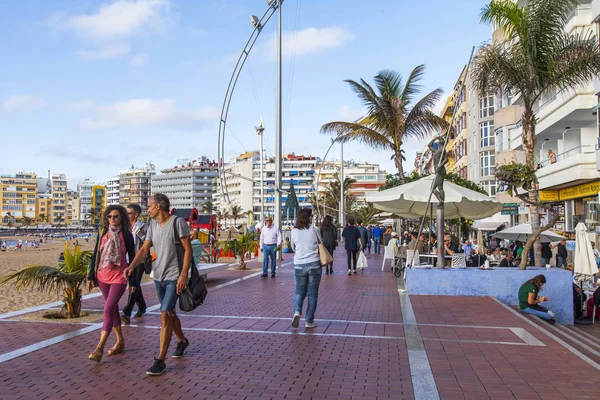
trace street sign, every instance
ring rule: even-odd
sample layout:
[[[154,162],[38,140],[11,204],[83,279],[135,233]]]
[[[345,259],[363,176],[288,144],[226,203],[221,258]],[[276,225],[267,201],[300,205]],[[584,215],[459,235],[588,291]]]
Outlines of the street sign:
[[[519,208],[517,203],[503,203],[503,208],[501,211],[501,215],[518,215],[519,213]]]

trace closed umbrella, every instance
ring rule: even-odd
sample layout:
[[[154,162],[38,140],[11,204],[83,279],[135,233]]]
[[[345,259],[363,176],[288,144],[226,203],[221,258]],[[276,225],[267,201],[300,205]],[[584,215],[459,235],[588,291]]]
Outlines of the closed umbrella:
[[[477,240],[478,244],[477,253],[480,255],[485,255],[486,251],[484,244],[483,236],[483,232],[480,230],[478,230],[477,235]]]
[[[532,233],[532,227],[530,223],[525,223],[508,228],[496,233],[491,237],[509,240],[525,242]],[[547,243],[560,241],[566,239],[565,237],[555,233],[551,231],[546,230],[540,234],[539,238],[542,243]]]
[[[587,280],[594,275],[599,272],[598,268],[591,244],[590,240],[587,234],[587,229],[584,223],[580,222],[576,227],[576,244],[575,253],[574,276],[574,281],[579,281],[581,290],[583,291],[583,282]],[[581,308],[583,308],[583,293],[581,299]],[[577,321],[577,323],[582,323],[582,321]]]
[[[379,210],[393,213],[398,216],[409,218],[420,218],[425,214],[431,191],[432,183],[436,175],[430,175],[416,181],[378,192],[371,192],[366,194],[366,201],[373,204]],[[469,219],[481,219],[495,214],[502,209],[502,204],[495,199],[480,193],[446,181],[444,185],[445,198],[444,205],[444,219],[453,219],[461,217]],[[435,196],[431,196],[431,207],[437,207],[437,200]]]

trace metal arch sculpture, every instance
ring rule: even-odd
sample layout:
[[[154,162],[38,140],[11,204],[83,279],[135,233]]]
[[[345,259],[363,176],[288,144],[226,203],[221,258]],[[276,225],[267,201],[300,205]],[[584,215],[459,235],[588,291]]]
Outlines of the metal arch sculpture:
[[[225,137],[225,132],[228,114],[230,105],[237,81],[245,63],[251,51],[263,28],[273,15],[283,0],[276,1],[272,0],[269,4],[268,8],[263,15],[258,21],[252,19],[254,28],[247,42],[238,59],[230,78],[221,111],[220,118],[218,140],[219,180],[221,188],[221,199],[230,204],[226,183],[226,174],[224,169]]]

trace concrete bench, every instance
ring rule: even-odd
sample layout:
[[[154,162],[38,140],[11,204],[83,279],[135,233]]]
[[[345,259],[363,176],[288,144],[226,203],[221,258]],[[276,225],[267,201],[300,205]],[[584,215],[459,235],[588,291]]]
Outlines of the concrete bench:
[[[209,273],[213,273],[218,271],[225,270],[229,268],[229,264],[227,263],[198,263],[196,266],[201,276],[206,280]]]

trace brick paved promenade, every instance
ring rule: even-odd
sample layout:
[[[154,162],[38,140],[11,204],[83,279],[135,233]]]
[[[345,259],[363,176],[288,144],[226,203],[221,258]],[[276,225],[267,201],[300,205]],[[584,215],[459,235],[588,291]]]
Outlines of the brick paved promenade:
[[[345,253],[337,251],[334,275],[323,275],[316,318],[318,328],[306,331],[302,320],[299,330],[290,327],[294,290],[292,258],[286,256],[275,279],[260,278],[256,271],[225,271],[209,275],[210,292],[206,304],[191,313],[180,313],[184,330],[191,343],[183,359],[167,359],[167,373],[158,378],[144,375],[157,352],[160,325],[154,286],[144,286],[144,292],[151,311],[141,320],[132,319],[132,325],[124,328],[126,351],[123,355],[104,357],[99,365],[86,359],[99,339],[100,324],[90,324],[11,321],[13,313],[0,316],[0,399],[360,399],[600,399],[600,330],[595,327],[580,328],[548,325],[523,316],[491,298],[424,296],[408,296],[402,290],[404,284],[388,271],[381,272],[381,256],[369,255],[370,269],[353,276],[346,276]],[[84,309],[101,309],[103,304],[101,296],[84,299]]]

